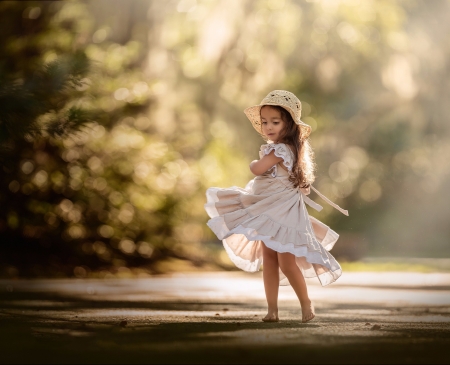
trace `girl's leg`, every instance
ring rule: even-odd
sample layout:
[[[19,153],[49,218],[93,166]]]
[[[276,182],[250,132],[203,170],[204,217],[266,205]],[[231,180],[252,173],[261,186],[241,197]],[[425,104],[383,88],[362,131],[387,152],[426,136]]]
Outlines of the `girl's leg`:
[[[297,265],[295,261],[295,256],[289,253],[278,253],[278,262],[281,269],[288,279],[298,298],[300,302],[302,310],[302,322],[306,322],[312,320],[315,316],[314,309],[308,295],[307,286],[304,278],[302,273]]]
[[[278,304],[279,276],[279,269],[277,252],[265,246],[264,242],[262,242],[263,256],[263,277],[266,296],[267,301],[268,305],[268,313],[262,321],[278,321]]]

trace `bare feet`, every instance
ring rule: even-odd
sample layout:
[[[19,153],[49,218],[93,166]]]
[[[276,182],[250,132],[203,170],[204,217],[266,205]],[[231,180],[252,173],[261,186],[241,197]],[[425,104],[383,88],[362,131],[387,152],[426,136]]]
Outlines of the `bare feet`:
[[[264,322],[277,322],[279,321],[278,314],[277,312],[270,312],[261,320]]]
[[[309,304],[302,305],[302,323],[305,323],[312,320],[315,316],[315,311],[314,307],[310,301]]]

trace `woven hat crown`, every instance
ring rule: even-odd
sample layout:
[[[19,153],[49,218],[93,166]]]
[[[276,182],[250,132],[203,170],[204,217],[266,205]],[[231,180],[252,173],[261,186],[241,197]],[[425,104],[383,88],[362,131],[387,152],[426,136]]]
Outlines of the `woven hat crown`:
[[[264,105],[280,106],[287,110],[291,115],[295,123],[301,127],[301,133],[304,138],[308,137],[311,132],[311,127],[301,121],[300,117],[301,117],[302,106],[300,100],[291,92],[283,90],[274,90],[267,95],[261,102],[260,104],[246,109],[244,111],[254,128],[261,134],[261,127],[260,110]]]
[[[299,120],[301,116],[301,112],[302,108],[300,100],[292,93],[288,91],[280,90],[275,90],[270,93],[262,100],[261,105],[278,105],[283,107],[293,114],[294,121]]]

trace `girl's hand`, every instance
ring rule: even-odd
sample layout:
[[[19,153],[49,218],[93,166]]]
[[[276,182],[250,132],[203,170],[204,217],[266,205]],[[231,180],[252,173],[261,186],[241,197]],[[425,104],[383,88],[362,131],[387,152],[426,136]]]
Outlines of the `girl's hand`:
[[[250,170],[254,175],[258,176],[263,174],[268,170],[283,160],[281,157],[279,157],[275,156],[274,151],[272,151],[267,155],[263,156],[260,160],[255,160],[250,163]]]

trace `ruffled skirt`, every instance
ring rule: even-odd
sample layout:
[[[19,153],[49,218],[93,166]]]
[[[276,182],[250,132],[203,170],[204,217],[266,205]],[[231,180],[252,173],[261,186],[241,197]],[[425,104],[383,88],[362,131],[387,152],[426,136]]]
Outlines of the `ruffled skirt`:
[[[294,255],[298,266],[306,278],[317,277],[323,286],[327,285],[337,280],[342,273],[340,265],[328,251],[332,248],[339,237],[337,233],[315,218],[309,216],[303,199],[309,200],[303,193],[293,187],[286,175],[274,177],[267,173],[250,181],[245,188],[233,187],[224,189],[215,187],[207,189],[207,202],[204,208],[211,218],[207,224],[221,241],[232,262],[239,268],[248,272],[257,272],[263,263],[262,250],[262,244],[273,250],[282,253],[288,252]],[[290,284],[280,270],[280,285],[286,285]]]

